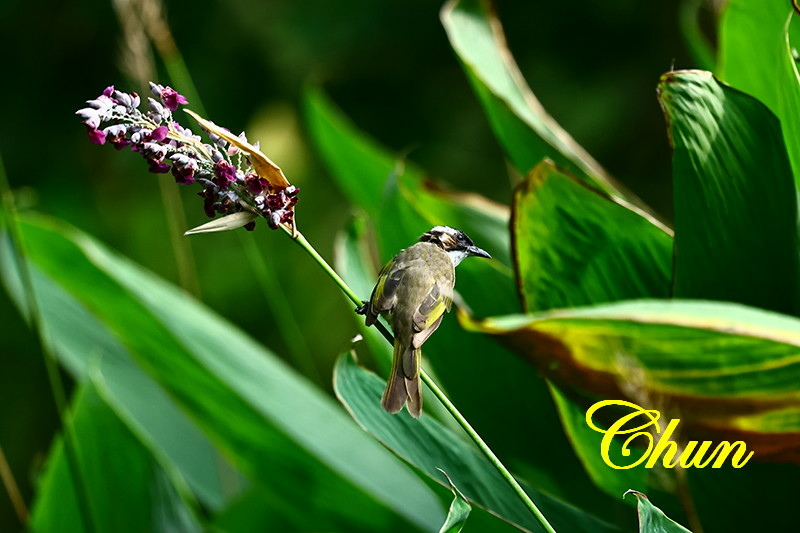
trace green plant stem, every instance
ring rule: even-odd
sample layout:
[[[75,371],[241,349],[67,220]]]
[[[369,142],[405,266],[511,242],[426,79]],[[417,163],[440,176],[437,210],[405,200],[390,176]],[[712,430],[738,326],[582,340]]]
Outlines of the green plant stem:
[[[483,454],[501,475],[543,527],[549,533],[555,533],[554,529],[546,518],[509,471],[475,430],[463,416],[431,377],[421,370],[421,379],[428,386]]]
[[[64,385],[60,374],[56,357],[42,327],[43,320],[34,289],[33,277],[26,259],[21,234],[17,225],[16,210],[10,187],[0,157],[0,193],[4,210],[8,235],[12,246],[28,311],[28,318],[33,329],[38,335],[44,359],[47,376],[63,431],[63,446],[69,471],[74,484],[79,516],[87,532],[94,533],[96,529],[89,504],[88,489],[80,468],[77,437],[67,419],[69,411]]]
[[[555,530],[521,486],[490,448],[435,382],[425,371],[420,370],[421,379],[425,383],[476,445],[480,451],[498,471],[545,530],[549,533],[555,533]],[[362,302],[358,296],[314,248],[300,232],[296,232],[293,238],[334,281],[353,303],[360,306]],[[393,336],[379,321],[374,324],[391,345],[394,341]],[[285,231],[292,237],[291,230],[282,226]]]

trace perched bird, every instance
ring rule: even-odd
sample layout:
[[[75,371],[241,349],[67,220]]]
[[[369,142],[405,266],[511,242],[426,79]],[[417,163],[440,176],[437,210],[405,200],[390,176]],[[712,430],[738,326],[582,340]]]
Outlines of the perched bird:
[[[445,312],[450,310],[455,282],[455,267],[465,258],[471,256],[492,258],[487,252],[475,246],[470,238],[462,231],[444,226],[436,226],[419,238],[419,242],[401,251],[383,267],[369,301],[365,301],[356,311],[366,316],[366,326],[374,324],[380,314],[388,313],[395,339],[392,369],[382,400],[382,408],[391,413],[397,413],[408,401],[408,410],[413,417],[420,417],[422,402],[419,374],[421,346],[439,326]]]

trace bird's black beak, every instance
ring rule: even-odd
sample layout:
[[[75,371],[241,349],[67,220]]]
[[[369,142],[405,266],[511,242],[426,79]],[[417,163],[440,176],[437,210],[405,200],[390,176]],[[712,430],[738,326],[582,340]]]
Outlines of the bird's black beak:
[[[473,245],[467,248],[467,256],[474,256],[487,258],[491,258],[490,254],[484,250]]]

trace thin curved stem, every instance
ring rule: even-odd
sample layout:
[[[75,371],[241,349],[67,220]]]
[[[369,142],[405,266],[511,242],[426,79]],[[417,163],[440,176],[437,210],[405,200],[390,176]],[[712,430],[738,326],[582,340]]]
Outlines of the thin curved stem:
[[[480,451],[498,471],[541,525],[549,533],[556,533],[553,527],[509,471],[471,425],[429,375],[421,369],[421,379],[425,383],[476,445]],[[323,269],[333,280],[354,304],[361,306],[362,302],[358,296],[303,236],[299,231],[292,237]],[[393,344],[394,340],[392,335],[379,321],[374,324],[389,343]],[[290,230],[283,228],[287,233],[291,234]]]

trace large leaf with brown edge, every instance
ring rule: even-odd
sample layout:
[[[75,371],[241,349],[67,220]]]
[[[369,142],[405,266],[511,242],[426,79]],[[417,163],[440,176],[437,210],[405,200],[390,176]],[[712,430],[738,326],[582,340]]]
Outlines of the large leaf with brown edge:
[[[795,315],[800,311],[800,260],[798,255],[797,228],[798,219],[797,194],[779,120],[761,102],[718,81],[707,71],[676,71],[664,74],[658,86],[659,98],[666,117],[673,150],[675,241],[675,297],[729,301]]]
[[[585,394],[605,398],[626,399],[645,407],[662,410],[681,419],[683,438],[700,440],[744,440],[754,453],[754,461],[800,462],[800,337],[800,319],[739,305],[719,302],[640,300],[530,315],[507,316],[474,321],[460,312],[461,322],[469,329],[499,335],[554,382]]]
[[[633,209],[624,201],[611,199],[555,167],[552,162],[544,161],[516,188],[512,212],[512,239],[519,292],[527,312],[589,305],[638,298],[667,298],[670,291],[672,259],[672,232],[656,220]],[[585,423],[585,406],[551,384],[550,389],[563,426],[577,455],[595,484],[616,498],[628,489],[648,490],[652,472],[642,466],[626,470],[615,470],[608,467],[597,452],[602,435],[591,430]],[[661,500],[673,503],[667,494]]]
[[[537,166],[515,190],[511,224],[514,259],[520,293],[525,311],[534,311],[588,305],[628,299],[669,297],[672,260],[672,232],[653,218],[631,209],[627,203],[612,200],[558,169],[548,160]]]
[[[753,509],[790,509],[796,504],[796,481],[800,476],[800,415],[800,392],[797,387],[800,364],[800,321],[795,318],[728,303],[696,301],[638,301],[521,316],[505,316],[474,323],[462,312],[459,317],[466,327],[496,334],[570,394],[570,401],[582,404],[584,410],[600,398],[628,399],[644,407],[660,409],[665,419],[680,418],[678,441],[710,441],[715,446],[721,441],[744,441],[754,457],[742,468],[734,468],[728,460],[721,468],[674,470],[674,480],[652,486],[675,494],[680,500],[691,525],[701,524],[709,531],[795,531],[800,523],[795,513],[753,513]],[[679,509],[659,495],[659,504],[674,508],[667,512],[681,521]],[[615,421],[597,418],[601,428]],[[753,491],[751,487],[769,487],[769,490]]]

